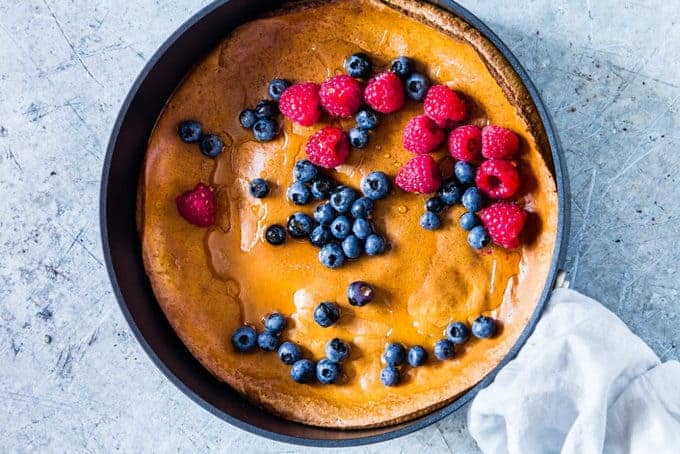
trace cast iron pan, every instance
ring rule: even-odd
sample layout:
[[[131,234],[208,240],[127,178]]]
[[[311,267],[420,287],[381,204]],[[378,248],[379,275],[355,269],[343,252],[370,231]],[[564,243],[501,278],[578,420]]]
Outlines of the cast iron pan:
[[[100,216],[103,250],[112,285],[123,313],[132,331],[146,352],[159,369],[190,398],[216,416],[242,429],[279,441],[304,445],[333,447],[358,445],[384,441],[413,432],[440,420],[465,405],[482,388],[489,384],[499,369],[515,356],[533,329],[552,289],[565,251],[568,225],[568,183],[559,141],[551,120],[535,88],[516,58],[491,30],[472,14],[453,1],[431,0],[437,5],[462,18],[475,27],[501,51],[524,82],[536,105],[545,127],[551,147],[551,156],[546,156],[556,181],[559,199],[559,215],[556,245],[550,270],[541,299],[528,325],[513,348],[500,364],[481,382],[452,403],[415,420],[387,427],[346,431],[313,427],[289,421],[273,415],[250,403],[228,386],[220,382],[204,369],[185,347],[170,326],[156,301],[142,263],[141,247],[135,225],[136,193],[148,139],[156,120],[168,98],[187,72],[233,28],[282,3],[274,0],[218,0],[201,10],[177,30],[152,57],[135,82],[123,104],[112,131],[103,170],[100,200]]]

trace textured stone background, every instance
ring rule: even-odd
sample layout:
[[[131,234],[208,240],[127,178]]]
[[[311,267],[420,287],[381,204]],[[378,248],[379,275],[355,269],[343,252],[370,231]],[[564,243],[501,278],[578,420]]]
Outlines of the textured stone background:
[[[135,76],[162,41],[207,0],[143,0],[132,2],[69,0],[0,0],[0,400],[0,450],[5,451],[197,451],[202,450],[295,451],[294,447],[264,440],[228,426],[189,401],[154,368],[129,332],[111,292],[102,261],[98,224],[98,190],[104,151],[113,120]],[[636,1],[540,0],[508,2],[464,0],[464,4],[488,23],[513,50],[538,86],[561,134],[571,178],[573,210],[567,267],[574,287],[602,301],[648,342],[663,359],[678,358],[680,277],[676,258],[680,241],[680,170],[679,135],[680,64],[678,58],[680,3],[663,0]],[[471,452],[477,448],[467,433],[463,412],[425,430],[394,442],[363,448],[368,452]]]

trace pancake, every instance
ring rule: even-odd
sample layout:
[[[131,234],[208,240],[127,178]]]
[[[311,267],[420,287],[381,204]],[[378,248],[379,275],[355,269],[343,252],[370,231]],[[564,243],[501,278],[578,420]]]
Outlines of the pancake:
[[[527,90],[501,54],[469,24],[431,5],[409,0],[340,0],[328,2],[296,2],[237,28],[192,70],[170,98],[151,135],[139,188],[138,219],[145,266],[157,300],[178,336],[207,370],[255,403],[287,419],[317,426],[349,429],[385,425],[411,419],[452,401],[487,375],[511,349],[534,310],[546,282],[555,242],[558,210],[555,185],[544,156],[549,156],[545,134]],[[264,229],[274,223],[284,224],[290,214],[299,210],[311,213],[313,207],[296,207],[286,200],[285,189],[291,184],[294,161],[305,158],[305,140],[324,125],[352,128],[352,120],[323,120],[310,128],[282,119],[282,133],[273,142],[259,143],[239,125],[238,112],[264,98],[268,81],[273,78],[320,82],[341,71],[344,58],[359,50],[370,55],[378,70],[387,68],[390,60],[402,54],[414,58],[433,83],[445,83],[464,95],[471,106],[469,122],[478,125],[495,124],[514,130],[522,140],[518,160],[522,183],[518,200],[530,213],[520,248],[510,251],[492,245],[480,251],[470,248],[457,220],[465,209],[457,205],[443,216],[443,227],[434,233],[419,227],[425,196],[397,190],[376,205],[375,222],[392,247],[382,256],[357,259],[334,271],[323,267],[317,257],[318,250],[306,241],[289,240],[277,248],[264,241]],[[324,345],[335,336],[352,343],[352,352],[338,384],[296,384],[273,352],[236,353],[230,343],[231,333],[245,322],[261,329],[263,315],[278,310],[289,318],[284,338],[302,345],[305,356],[316,361],[324,357]],[[480,313],[498,319],[501,329],[495,338],[471,340],[449,361],[430,360],[424,367],[405,368],[399,387],[385,387],[380,383],[381,354],[387,342],[424,345],[430,352],[450,321],[472,322]],[[366,149],[352,151],[349,160],[333,172],[336,179],[357,189],[364,175],[379,169],[392,177],[412,155],[401,145],[401,132],[407,120],[422,113],[422,104],[408,102],[399,112],[385,116]],[[195,227],[178,215],[174,199],[201,181],[216,188],[218,207],[217,224],[207,229]],[[184,144],[177,136],[177,125],[184,119],[196,119],[225,142],[225,151],[214,160],[202,156],[195,145]],[[365,307],[349,306],[346,295],[347,284],[360,279],[376,286],[376,299]],[[312,312],[320,301],[336,301],[344,313],[339,322],[327,329],[314,323]],[[270,196],[259,200],[248,194],[248,181],[261,176],[274,183]],[[445,159],[445,147],[433,155]]]

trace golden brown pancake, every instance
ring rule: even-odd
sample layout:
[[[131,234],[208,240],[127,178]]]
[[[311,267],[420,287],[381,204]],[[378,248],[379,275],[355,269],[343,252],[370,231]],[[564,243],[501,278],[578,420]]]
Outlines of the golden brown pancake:
[[[237,28],[188,75],[169,100],[151,136],[139,193],[139,222],[145,265],[158,301],[174,329],[193,354],[209,371],[252,401],[287,419],[318,426],[344,428],[377,426],[407,420],[450,402],[489,373],[511,349],[533,312],[545,284],[553,252],[557,220],[556,186],[543,157],[547,150],[545,135],[530,97],[512,69],[495,48],[464,21],[430,5],[410,0],[341,0],[329,2],[297,2]],[[468,246],[465,232],[456,224],[464,209],[460,205],[446,212],[440,231],[424,231],[418,223],[426,196],[396,190],[377,204],[373,219],[392,247],[382,256],[361,258],[333,271],[322,266],[311,243],[289,239],[285,245],[273,248],[263,238],[265,228],[274,223],[284,224],[289,215],[301,209],[286,200],[285,189],[291,184],[293,162],[305,157],[304,145],[311,134],[330,123],[349,129],[353,120],[331,121],[326,117],[313,127],[302,127],[282,119],[282,134],[273,142],[259,143],[239,125],[238,112],[265,97],[267,81],[276,77],[297,81],[321,82],[331,75],[341,73],[345,57],[360,50],[369,54],[380,71],[399,54],[413,57],[434,83],[444,83],[463,94],[472,105],[470,122],[477,125],[496,124],[513,130],[522,138],[518,160],[523,183],[518,200],[531,214],[519,250],[507,250],[493,246],[477,251]],[[322,359],[326,342],[336,336],[351,343],[352,353],[339,384],[296,384],[274,352],[236,353],[230,343],[231,333],[246,322],[260,329],[263,315],[278,310],[290,318],[283,338],[298,342],[309,359]],[[451,361],[430,360],[425,366],[404,369],[400,386],[387,388],[380,383],[381,354],[387,342],[424,345],[430,352],[450,321],[472,322],[480,313],[498,319],[503,327],[495,338],[469,341]],[[378,169],[392,176],[412,155],[401,146],[401,132],[407,120],[422,113],[422,104],[408,102],[401,111],[384,117],[366,149],[352,151],[347,163],[337,168],[333,177],[356,188],[367,173]],[[210,184],[218,191],[218,224],[208,229],[195,227],[178,215],[175,198],[200,182]],[[206,130],[220,135],[227,147],[215,160],[203,157],[196,146],[183,143],[177,136],[177,124],[186,119],[198,119]],[[365,307],[350,307],[345,296],[348,283],[364,279],[376,288],[376,299]],[[343,316],[333,327],[321,328],[313,320],[312,310],[321,300],[338,302]],[[258,200],[248,194],[248,182],[259,176],[274,183],[270,196]],[[445,157],[445,146],[434,156]],[[313,205],[301,208],[310,214]]]

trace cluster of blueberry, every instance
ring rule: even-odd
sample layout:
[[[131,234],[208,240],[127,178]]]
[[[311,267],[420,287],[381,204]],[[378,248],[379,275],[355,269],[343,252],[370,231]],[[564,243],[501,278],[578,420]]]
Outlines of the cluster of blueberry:
[[[224,147],[223,143],[219,136],[215,134],[204,134],[201,123],[195,120],[185,120],[179,124],[177,132],[181,140],[188,144],[198,144],[201,152],[206,156],[211,158],[215,158],[223,151]]]
[[[267,142],[273,140],[278,134],[279,130],[279,126],[277,122],[277,117],[279,113],[278,102],[282,93],[290,86],[289,82],[283,79],[274,79],[269,82],[268,89],[269,99],[260,100],[254,109],[246,109],[241,112],[239,116],[239,121],[242,127],[247,129],[251,129],[256,140],[260,142]]]

